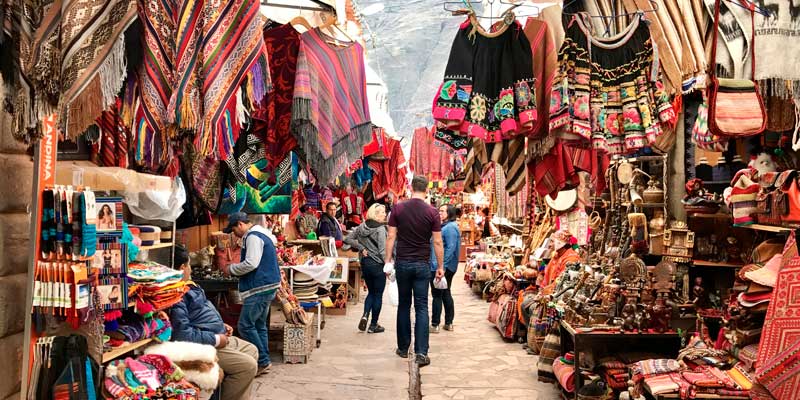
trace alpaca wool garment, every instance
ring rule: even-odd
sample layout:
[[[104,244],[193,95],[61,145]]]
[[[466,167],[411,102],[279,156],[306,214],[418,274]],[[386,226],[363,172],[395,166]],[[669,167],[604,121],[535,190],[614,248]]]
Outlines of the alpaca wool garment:
[[[364,146],[372,140],[372,128],[366,94],[366,75],[362,46],[357,43],[348,43],[345,48],[330,44],[334,39],[323,33],[317,28],[301,34],[294,91],[292,126],[293,133],[305,155],[306,160],[319,184],[329,184],[357,159],[361,157]]]

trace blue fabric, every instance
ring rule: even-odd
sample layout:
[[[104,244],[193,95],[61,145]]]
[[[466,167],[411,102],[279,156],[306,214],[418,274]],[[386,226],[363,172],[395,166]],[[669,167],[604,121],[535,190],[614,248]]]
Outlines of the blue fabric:
[[[442,234],[444,251],[443,252],[445,269],[453,272],[457,271],[459,259],[461,237],[457,222],[451,221],[445,224],[442,228]],[[430,267],[431,271],[435,271],[438,265],[433,247],[431,243],[431,256]]]
[[[383,271],[384,264],[376,262],[372,257],[361,258],[361,264],[362,276],[366,283],[368,290],[368,294],[365,300],[364,307],[364,315],[371,314],[371,326],[377,325],[382,307],[382,300],[386,282],[386,276]]]
[[[207,298],[203,289],[195,285],[190,285],[190,289],[183,297],[181,301],[170,308],[169,315],[172,326],[172,338],[176,341],[184,341],[215,346],[216,342],[215,334],[225,334],[225,329],[223,321],[219,313]]]
[[[259,355],[257,360],[259,368],[271,364],[268,347],[268,330],[270,306],[278,291],[273,290],[254,295],[244,299],[243,305],[238,322],[238,330],[243,339],[251,343],[258,349]]]
[[[428,287],[431,277],[431,273],[428,262],[406,262],[398,261],[395,265],[399,296],[399,303],[397,313],[397,346],[400,351],[406,352],[410,346],[411,338],[411,331],[410,310],[413,296],[415,315],[414,350],[415,354],[427,355],[429,347]]]
[[[248,235],[254,235],[260,238],[263,243],[263,250],[261,259],[257,268],[239,277],[239,290],[243,295],[247,292],[253,289],[264,288],[265,291],[271,289],[267,286],[279,284],[281,280],[280,270],[277,261],[277,252],[271,239],[263,233],[252,230],[242,239],[243,246],[241,250],[241,260],[244,260],[246,256],[246,244]],[[259,293],[256,291],[253,293],[247,293],[248,296]]]
[[[449,269],[445,269],[445,277],[448,287],[447,289],[438,289],[434,287],[434,283],[435,275],[432,276],[430,281],[432,297],[431,325],[437,326],[440,325],[442,309],[444,306],[445,314],[445,324],[452,324],[454,317],[454,301],[451,293],[452,279],[456,272]]]

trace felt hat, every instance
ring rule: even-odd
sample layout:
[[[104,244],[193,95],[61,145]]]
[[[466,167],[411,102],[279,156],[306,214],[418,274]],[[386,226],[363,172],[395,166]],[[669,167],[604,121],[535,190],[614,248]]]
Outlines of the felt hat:
[[[776,254],[761,268],[749,271],[744,274],[747,279],[751,281],[765,286],[774,287],[776,283],[778,273],[781,267],[783,258],[781,254]]]
[[[545,196],[545,201],[548,207],[549,207],[555,211],[566,211],[574,207],[577,201],[577,196],[578,194],[576,189],[569,189],[567,190],[563,190],[558,192],[555,198],[554,198],[549,194]]]
[[[745,292],[748,295],[752,295],[764,293],[768,293],[772,292],[773,288],[768,286],[762,285],[758,283],[754,282],[750,282]]]
[[[741,305],[745,307],[754,307],[763,303],[766,303],[770,301],[772,296],[772,291],[769,292],[753,294],[743,293],[739,293],[738,300]]]
[[[554,250],[558,250],[569,244],[570,239],[572,236],[570,232],[566,229],[562,229],[552,234],[550,238],[553,244]]]

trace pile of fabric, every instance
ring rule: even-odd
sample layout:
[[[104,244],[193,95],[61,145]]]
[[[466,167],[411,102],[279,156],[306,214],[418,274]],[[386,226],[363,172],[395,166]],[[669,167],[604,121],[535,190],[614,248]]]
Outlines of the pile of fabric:
[[[137,262],[129,264],[128,275],[135,283],[130,290],[129,298],[136,298],[135,311],[141,315],[148,316],[155,312],[162,311],[178,303],[189,289],[186,281],[182,281],[182,271],[174,270],[154,262]]]
[[[752,379],[739,368],[733,368],[729,370],[722,370],[716,367],[708,365],[683,366],[675,360],[669,359],[651,359],[638,362],[631,366],[634,381],[638,384],[643,383],[652,395],[672,393],[677,393],[683,398],[693,398],[700,394],[714,394],[725,398],[735,396],[748,396],[753,384]]]
[[[576,369],[574,357],[574,353],[568,351],[565,355],[554,360],[552,368],[557,380],[563,389],[570,393],[573,393],[575,389],[575,373]]]
[[[608,387],[615,391],[622,391],[628,389],[628,381],[630,378],[627,365],[615,357],[609,357],[599,360],[597,368],[599,372],[606,382]]]
[[[154,354],[148,354],[139,357],[113,361],[106,367],[103,387],[107,398],[130,400],[139,400],[159,398],[182,400],[190,400],[199,398],[200,392],[198,388],[187,381],[182,370],[166,357]]]
[[[108,349],[151,338],[158,342],[162,342],[170,340],[172,333],[172,328],[168,315],[163,312],[153,313],[146,317],[128,310],[121,311],[115,310],[106,312],[106,316],[104,339],[104,348]]]

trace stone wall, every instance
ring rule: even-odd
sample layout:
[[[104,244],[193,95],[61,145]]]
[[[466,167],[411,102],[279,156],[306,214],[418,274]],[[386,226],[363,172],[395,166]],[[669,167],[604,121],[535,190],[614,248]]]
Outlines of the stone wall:
[[[26,147],[14,140],[11,134],[10,118],[6,112],[0,112],[0,196],[0,365],[8,366],[0,376],[0,399],[15,399],[19,397],[21,373],[24,322],[28,315],[25,311],[27,272],[29,260],[30,217],[27,212],[30,205],[33,177],[33,164],[31,158],[25,154]]]

